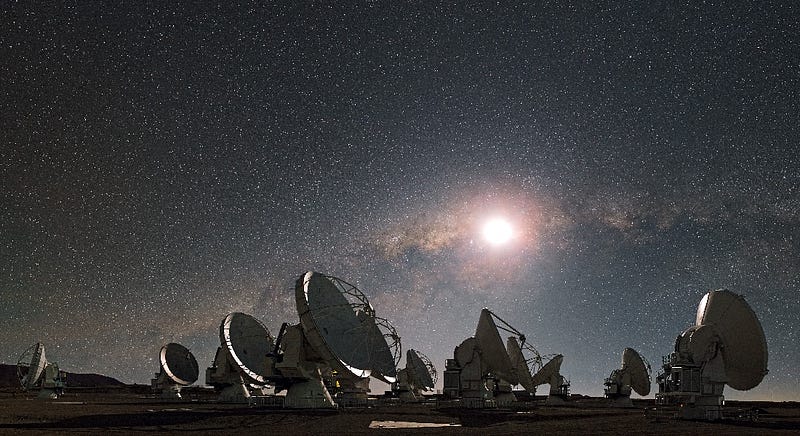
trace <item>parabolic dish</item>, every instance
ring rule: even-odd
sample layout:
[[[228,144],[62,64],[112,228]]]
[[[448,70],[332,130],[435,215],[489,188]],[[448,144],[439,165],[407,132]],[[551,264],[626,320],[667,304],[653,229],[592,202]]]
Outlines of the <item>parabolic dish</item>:
[[[563,355],[559,354],[555,356],[536,373],[533,377],[535,385],[539,386],[538,385],[546,383],[550,383],[550,381],[554,375],[560,374],[560,368],[563,361]]]
[[[512,336],[510,336],[507,341],[507,350],[512,366],[515,370],[520,384],[530,393],[535,393],[536,389],[530,369],[526,359],[516,338]]]
[[[248,382],[258,385],[266,384],[268,354],[274,350],[274,340],[265,326],[259,321],[253,317],[244,313],[234,312],[225,317],[220,326],[220,340]]]
[[[725,366],[725,371],[728,378],[727,384],[736,390],[747,390],[753,388],[759,384],[767,373],[768,353],[766,339],[761,324],[753,311],[743,297],[727,290],[716,290],[708,293],[703,297],[698,307],[696,321],[697,326],[713,326],[723,343],[722,353]]]
[[[631,348],[624,348],[622,358],[622,367],[629,372],[630,378],[631,388],[641,396],[645,396],[649,394],[651,387],[651,380],[649,367],[639,353]]]
[[[25,351],[18,362],[18,371],[20,371],[21,367],[26,367],[27,371],[23,374],[19,372],[20,382],[23,388],[28,389],[32,388],[38,381],[41,377],[47,364],[45,353],[45,346],[41,343],[36,343]]]
[[[313,348],[332,369],[361,378],[370,376],[374,369],[377,377],[386,380],[394,380],[396,376],[396,368],[393,355],[382,333],[375,322],[374,312],[364,296],[353,286],[333,277],[310,271],[298,279],[295,290],[297,309],[306,338]],[[359,297],[358,304],[352,304],[344,294]]]
[[[168,343],[161,348],[160,353],[160,361],[161,367],[169,378],[179,385],[189,385],[193,383],[198,379],[199,371],[198,363],[192,353],[185,347],[176,343]]]
[[[371,350],[370,367],[372,371],[371,375],[389,384],[394,383],[397,379],[397,361],[388,345],[385,334],[379,327],[374,316],[368,316],[363,312],[359,312],[359,318],[366,332],[366,349]]]
[[[484,308],[481,312],[475,336],[477,342],[481,352],[481,359],[486,365],[483,371],[491,373],[497,377],[513,385],[519,384],[518,378],[512,369],[512,365],[491,313],[488,309]]]
[[[410,370],[414,384],[423,389],[428,390],[433,390],[435,383],[431,375],[427,364],[425,363],[416,350],[408,349],[406,357],[406,368]]]

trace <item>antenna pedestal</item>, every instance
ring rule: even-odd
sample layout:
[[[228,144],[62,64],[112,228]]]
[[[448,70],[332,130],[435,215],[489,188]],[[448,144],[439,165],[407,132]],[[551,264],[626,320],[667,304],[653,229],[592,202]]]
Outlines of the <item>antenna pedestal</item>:
[[[275,370],[284,378],[281,382],[281,386],[287,388],[287,393],[284,404],[288,408],[306,409],[327,408],[333,408],[337,407],[325,385],[317,362],[307,359],[312,358],[318,361],[319,357],[314,356],[314,350],[308,345],[301,328],[299,325],[286,326],[282,338],[283,353],[281,360],[275,364]]]
[[[496,380],[494,393],[494,397],[498,407],[512,407],[516,401],[516,397],[514,395],[512,391],[512,387],[509,383],[502,380]]]
[[[487,408],[494,408],[498,407],[498,402],[494,395],[493,389],[495,384],[494,379],[480,377],[480,372],[477,377],[471,363],[464,368],[462,368],[460,380],[461,389],[459,393],[461,397],[462,406],[466,408],[480,409]],[[479,366],[478,362],[473,366]],[[508,398],[503,399],[508,401]]]
[[[632,408],[633,404],[630,397],[631,393],[631,388],[629,384],[625,384],[615,377],[618,373],[618,370],[615,370],[610,377],[605,380],[605,387],[604,391],[605,397],[609,399],[609,403],[611,407]]]
[[[178,384],[172,383],[163,371],[155,374],[156,378],[151,379],[151,390],[155,395],[159,395],[160,398],[165,400],[172,399],[179,400],[183,398],[180,393],[182,386]]]
[[[61,371],[56,363],[48,363],[45,368],[42,380],[42,387],[38,395],[38,398],[49,399],[56,399],[63,394],[64,386],[63,377],[64,373]]]
[[[59,398],[59,394],[53,389],[41,389],[37,395],[38,400],[39,399],[57,399]]]
[[[368,406],[369,377],[355,379],[348,377],[343,377],[335,379],[340,387],[333,400],[341,407],[364,407]]]
[[[250,393],[243,382],[239,384],[226,385],[219,390],[219,394],[218,401],[229,403],[248,403],[248,398],[250,397]]]
[[[222,402],[243,403],[247,403],[250,394],[241,375],[231,367],[224,349],[220,347],[217,352],[213,366],[206,369],[206,384],[214,387],[217,392],[219,392],[218,401]]]
[[[337,407],[326,388],[323,384],[321,378],[309,378],[308,380],[292,383],[287,390],[287,393],[284,404],[286,408],[307,409],[329,409]]]
[[[633,404],[630,396],[632,391],[629,382],[627,385],[619,379],[619,370],[613,370],[611,377],[607,378],[604,383],[605,387],[604,391],[605,397],[609,399],[609,405],[612,407],[627,408],[632,408]]]
[[[459,391],[455,394],[461,397],[462,406],[466,408],[484,408],[497,407],[497,403],[493,395],[494,379],[486,378],[482,365],[481,355],[475,338],[472,337],[465,340],[455,349],[454,353],[455,361],[459,368],[458,373],[459,379],[458,381]],[[444,371],[446,376],[448,371]]]
[[[545,402],[546,405],[563,405],[568,401],[570,392],[570,383],[564,379],[564,377],[559,374],[550,380],[550,389],[549,394]]]
[[[422,402],[422,398],[416,396],[414,392],[410,390],[401,388],[399,389],[397,394],[402,403],[418,403]]]
[[[631,376],[629,371],[627,362],[623,361],[623,367],[612,371],[610,377],[606,378],[604,382],[604,391],[605,397],[609,399],[609,404],[611,407],[626,408],[632,408],[633,404],[630,397],[632,392],[631,381]]]
[[[182,399],[181,390],[183,386],[177,385],[172,385],[167,389],[163,389],[161,393],[161,399],[175,399],[179,400]]]
[[[275,363],[274,368],[277,374],[272,373],[272,368],[267,368],[271,371],[270,376],[274,376],[278,375],[292,379],[299,379],[322,378],[315,362],[319,360],[319,357],[313,356],[313,351],[308,344],[301,329],[300,325],[285,326],[281,341],[282,350],[281,359]]]
[[[181,393],[180,393],[182,386],[178,385],[171,385],[162,389],[161,390],[161,399],[171,399],[178,400],[182,399]]]
[[[615,370],[612,374],[612,376],[606,379],[604,383],[605,387],[604,392],[605,396],[612,399],[622,397],[630,397],[632,390],[630,384],[630,382],[626,383],[618,376],[618,370]]]
[[[220,346],[217,350],[214,362],[211,367],[206,368],[205,384],[211,386],[219,393],[220,393],[230,386],[240,384],[243,386],[243,382],[240,376],[231,369],[226,357],[222,348]],[[217,400],[223,401],[221,394]]]
[[[422,400],[416,396],[413,388],[410,384],[410,378],[409,369],[407,366],[406,368],[399,370],[397,374],[397,381],[391,385],[392,392],[395,392],[400,401],[404,403],[414,403],[419,402]]]
[[[690,363],[680,362],[680,354],[674,352],[669,356],[665,357],[664,372],[657,376],[657,382],[659,386],[659,391],[656,395],[656,405],[679,406],[678,417],[685,419],[717,420],[722,418],[722,406],[724,402],[723,390],[726,382],[713,381],[704,374],[703,367]]]

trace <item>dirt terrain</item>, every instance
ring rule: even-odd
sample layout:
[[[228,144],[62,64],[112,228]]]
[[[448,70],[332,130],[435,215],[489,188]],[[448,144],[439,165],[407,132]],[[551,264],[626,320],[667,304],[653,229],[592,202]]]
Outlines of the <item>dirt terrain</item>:
[[[708,434],[721,435],[750,434],[798,434],[800,430],[800,403],[740,403],[727,406],[731,417],[738,410],[758,410],[758,419],[754,421],[732,419],[719,422],[695,422],[675,420],[663,413],[653,413],[649,400],[639,400],[635,409],[608,408],[602,399],[585,398],[573,400],[566,406],[554,407],[525,403],[512,410],[471,410],[437,407],[436,403],[411,405],[377,403],[372,407],[347,409],[335,411],[303,411],[218,403],[197,394],[189,394],[187,400],[178,402],[157,400],[143,390],[107,389],[70,390],[58,400],[37,400],[33,395],[16,392],[0,392],[0,434],[66,434],[108,433],[119,434],[169,433],[218,434],[222,433],[251,434],[518,434]]]

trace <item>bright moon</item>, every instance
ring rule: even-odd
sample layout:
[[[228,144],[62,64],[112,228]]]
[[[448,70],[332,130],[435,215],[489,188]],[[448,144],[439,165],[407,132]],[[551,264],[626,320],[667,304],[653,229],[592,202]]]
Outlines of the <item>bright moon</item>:
[[[488,242],[494,245],[502,245],[510,240],[513,232],[510,224],[505,220],[501,218],[495,218],[486,223],[483,228],[483,236]]]

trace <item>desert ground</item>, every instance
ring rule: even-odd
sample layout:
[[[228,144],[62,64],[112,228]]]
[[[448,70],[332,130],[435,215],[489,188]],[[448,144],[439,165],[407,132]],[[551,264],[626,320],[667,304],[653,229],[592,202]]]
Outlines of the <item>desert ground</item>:
[[[376,401],[371,407],[330,410],[289,410],[268,407],[218,403],[200,391],[187,392],[183,401],[168,401],[157,399],[143,389],[86,389],[68,391],[56,400],[39,400],[32,394],[17,392],[0,392],[0,434],[142,434],[146,433],[243,434],[483,434],[697,434],[731,435],[742,434],[800,434],[800,403],[730,403],[725,412],[733,418],[717,422],[698,422],[677,420],[670,417],[667,410],[652,411],[652,400],[637,400],[633,409],[608,408],[604,399],[583,397],[574,399],[564,406],[546,406],[533,402],[522,403],[513,409],[475,410],[445,407],[445,403],[405,404]],[[734,419],[738,411],[758,411],[757,420]]]

